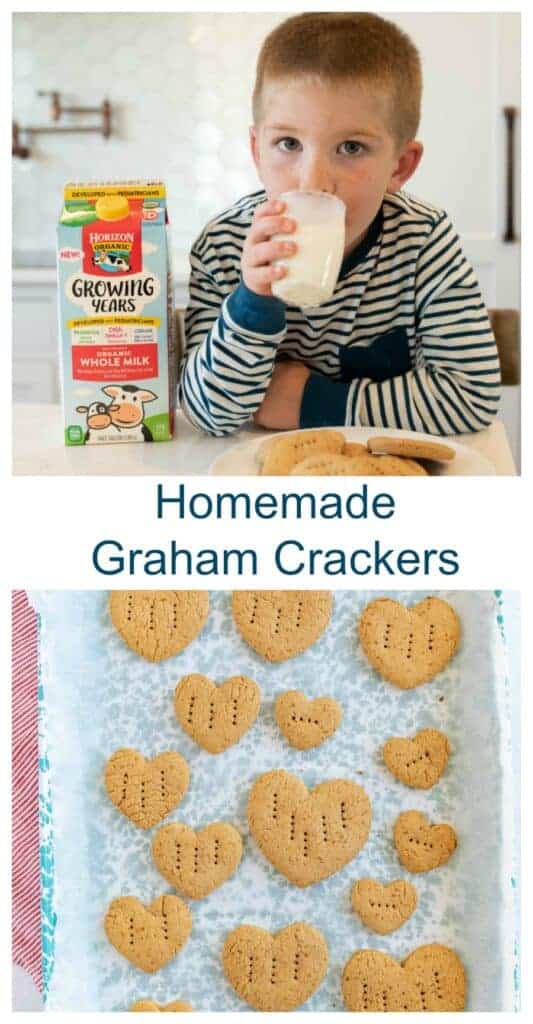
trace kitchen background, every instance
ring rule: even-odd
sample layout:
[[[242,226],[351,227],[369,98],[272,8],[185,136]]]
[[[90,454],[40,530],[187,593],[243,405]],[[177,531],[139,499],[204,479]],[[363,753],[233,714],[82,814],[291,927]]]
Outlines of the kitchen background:
[[[70,179],[161,177],[166,181],[171,222],[176,305],[187,302],[188,250],[207,219],[259,184],[248,150],[250,103],[256,57],[263,38],[286,15],[270,13],[142,13],[18,13],[13,17],[13,118],[19,128],[18,147],[30,154],[13,158],[14,401],[29,403],[59,401],[56,316],[55,233],[64,182]],[[519,309],[519,241],[504,241],[509,219],[509,120],[503,109],[520,105],[520,15],[499,13],[385,14],[412,35],[422,54],[425,78],[423,114],[419,135],[425,146],[424,160],[406,190],[448,210],[462,238],[464,249],[475,267],[488,307]],[[53,125],[51,92],[59,92],[61,106],[99,108],[105,98],[112,105],[110,138],[94,133],[37,134],[23,130],[29,127],[84,127],[102,124],[101,113],[63,113]],[[519,462],[519,385],[506,386],[502,414],[517,466]],[[513,184],[515,233],[519,224],[519,147],[515,129]]]

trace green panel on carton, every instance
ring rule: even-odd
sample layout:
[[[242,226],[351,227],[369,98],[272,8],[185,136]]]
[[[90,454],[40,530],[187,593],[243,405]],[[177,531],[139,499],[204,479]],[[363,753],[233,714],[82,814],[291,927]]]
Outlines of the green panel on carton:
[[[144,422],[148,429],[149,429],[154,440],[171,440],[169,413],[161,413],[144,419]]]
[[[87,207],[75,210],[64,210],[60,219],[61,224],[72,227],[77,227],[94,222],[97,218],[94,207]]]

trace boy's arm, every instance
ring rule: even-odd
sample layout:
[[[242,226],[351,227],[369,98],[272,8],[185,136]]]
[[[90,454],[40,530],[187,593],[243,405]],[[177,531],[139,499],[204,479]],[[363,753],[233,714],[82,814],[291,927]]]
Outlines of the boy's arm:
[[[260,405],[271,379],[277,349],[285,334],[285,306],[272,296],[262,296],[251,291],[241,281],[232,293],[221,282],[217,256],[203,240],[198,241],[191,254],[191,272],[189,286],[189,302],[185,317],[186,346],[179,387],[180,406],[190,421],[201,430],[216,436],[229,435],[249,420]]]
[[[497,411],[500,394],[500,371],[498,354],[490,323],[475,275],[461,249],[460,241],[447,216],[443,215],[433,230],[419,257],[416,279],[416,344],[413,368],[403,375],[379,382],[360,379],[348,384],[338,384],[312,375],[307,383],[302,400],[300,420],[302,426],[311,426],[318,405],[322,405],[329,423],[393,427],[445,435],[479,430],[489,425]]]

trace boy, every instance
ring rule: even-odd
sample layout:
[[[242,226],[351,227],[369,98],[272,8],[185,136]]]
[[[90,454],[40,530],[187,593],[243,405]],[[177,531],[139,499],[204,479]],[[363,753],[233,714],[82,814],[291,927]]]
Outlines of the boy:
[[[477,281],[445,212],[400,191],[419,165],[424,147],[415,138],[420,118],[421,72],[419,54],[410,39],[393,24],[373,14],[351,13],[309,13],[287,19],[266,38],[259,56],[253,102],[254,124],[250,131],[252,155],[265,190],[245,197],[208,224],[191,252],[190,302],[186,314],[186,349],[180,385],[181,406],[191,423],[215,436],[230,434],[251,419],[267,429],[344,425],[396,427],[442,435],[473,431],[487,427],[497,410],[500,380],[498,354]],[[277,197],[286,190],[322,190],[339,196],[346,205],[346,248],[333,299],[312,310],[283,305],[271,292],[271,283],[288,272],[273,261],[290,259],[296,245],[271,237],[295,229]]]

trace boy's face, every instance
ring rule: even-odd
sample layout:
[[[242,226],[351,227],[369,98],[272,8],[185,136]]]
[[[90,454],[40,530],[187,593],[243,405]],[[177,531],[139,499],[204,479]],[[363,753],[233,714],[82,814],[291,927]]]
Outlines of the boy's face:
[[[270,200],[284,191],[310,189],[336,194],[346,205],[346,253],[362,239],[381,206],[385,192],[396,192],[413,173],[422,156],[422,144],[410,141],[399,151],[387,121],[387,98],[352,82],[327,83],[314,78],[306,77],[296,79],[268,80],[264,83],[261,101],[261,119],[251,130],[252,153],[261,180]]]

